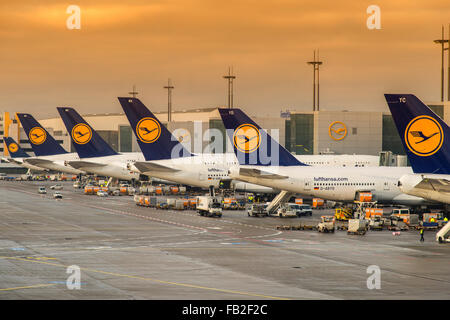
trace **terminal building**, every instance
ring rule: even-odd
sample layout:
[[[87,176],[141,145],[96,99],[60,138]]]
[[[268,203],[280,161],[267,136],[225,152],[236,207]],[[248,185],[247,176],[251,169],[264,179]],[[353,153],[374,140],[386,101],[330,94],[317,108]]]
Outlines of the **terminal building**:
[[[295,154],[355,154],[378,155],[382,152],[397,155],[406,155],[390,112],[358,111],[322,111],[295,111],[281,112],[280,116],[266,117],[250,115],[255,122],[265,129],[270,129],[269,133],[291,152]],[[227,149],[232,152],[228,139],[223,139],[225,135],[225,130],[217,108],[204,108],[172,112],[172,121],[167,124],[167,112],[155,113],[156,117],[167,126],[177,139],[193,152],[222,152]],[[125,115],[121,113],[89,114],[83,115],[84,119],[118,152],[136,152],[140,151],[134,135]],[[4,135],[13,137],[30,155],[34,155],[28,141],[26,134],[14,114],[5,112],[0,114],[0,139]],[[65,127],[58,114],[55,118],[45,119],[39,119],[39,114],[33,114],[36,118],[68,152],[75,152]],[[450,102],[433,102],[427,105],[448,124],[450,120]],[[0,155],[9,156],[2,143],[0,149]],[[386,165],[403,165],[407,163],[382,163]]]

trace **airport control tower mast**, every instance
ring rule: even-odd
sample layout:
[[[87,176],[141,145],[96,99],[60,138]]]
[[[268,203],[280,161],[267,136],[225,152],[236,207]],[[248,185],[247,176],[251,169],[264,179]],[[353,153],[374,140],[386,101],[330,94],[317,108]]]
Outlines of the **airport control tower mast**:
[[[312,61],[308,61],[307,64],[309,64],[313,66],[313,111],[319,111],[320,107],[319,100],[320,95],[319,92],[320,87],[319,84],[319,67],[324,63],[321,61],[319,61],[319,50],[317,50],[317,62],[316,59],[316,52],[314,49],[314,60]],[[316,71],[317,72],[317,78],[316,76]],[[316,87],[317,85],[317,89],[316,91]]]

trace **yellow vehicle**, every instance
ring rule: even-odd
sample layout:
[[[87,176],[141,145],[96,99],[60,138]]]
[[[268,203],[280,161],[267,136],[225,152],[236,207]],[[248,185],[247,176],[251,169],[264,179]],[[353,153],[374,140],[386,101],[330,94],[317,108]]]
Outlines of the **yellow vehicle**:
[[[353,218],[353,209],[351,208],[336,208],[335,211],[335,216],[336,220],[342,221],[346,221]]]

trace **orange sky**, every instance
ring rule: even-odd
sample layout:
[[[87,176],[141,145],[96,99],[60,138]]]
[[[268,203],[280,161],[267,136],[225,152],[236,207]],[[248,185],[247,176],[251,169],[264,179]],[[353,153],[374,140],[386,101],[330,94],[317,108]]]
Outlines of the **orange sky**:
[[[173,101],[175,110],[226,105],[226,82],[222,78],[231,64],[237,76],[235,85],[235,104],[251,113],[278,115],[281,109],[310,110],[312,103],[312,68],[306,64],[315,48],[319,48],[324,63],[321,74],[321,109],[387,110],[383,96],[384,92],[411,92],[428,101],[440,99],[440,49],[431,41],[440,37],[441,24],[446,24],[446,36],[450,19],[450,3],[446,0],[334,1],[272,0],[230,0],[226,1],[206,0],[138,1],[98,0],[94,1],[76,0],[69,2],[52,0],[30,1],[4,1],[0,2],[0,61],[1,73],[0,110],[15,112],[32,112],[39,118],[56,115],[56,106],[71,105],[83,113],[121,112],[116,96],[125,95],[136,84],[142,100],[155,111],[165,110],[167,92],[162,88],[170,76],[175,86]],[[81,7],[81,30],[67,30],[66,25],[66,9],[71,3]],[[381,6],[381,30],[368,30],[366,26],[366,8],[372,4]]]

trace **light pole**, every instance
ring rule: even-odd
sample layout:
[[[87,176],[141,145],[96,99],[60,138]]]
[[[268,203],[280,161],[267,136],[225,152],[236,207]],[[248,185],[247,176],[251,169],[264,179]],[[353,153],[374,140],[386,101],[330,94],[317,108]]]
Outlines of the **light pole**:
[[[127,92],[131,95],[132,95],[133,98],[135,98],[138,93],[136,90],[136,86],[134,85],[133,84],[133,88],[131,92]]]
[[[228,80],[228,109],[233,108],[233,80],[237,77],[233,75],[233,72],[231,67],[229,67],[229,70],[228,75],[223,76],[223,78]]]
[[[448,49],[444,47],[444,44],[449,42],[449,40],[445,40],[444,37],[444,26],[442,26],[442,35],[441,39],[435,40],[434,39],[434,43],[441,44],[441,100],[443,103],[444,99],[444,51]],[[449,66],[449,82],[450,82],[450,64]],[[449,95],[450,93],[450,83],[449,83],[448,92]],[[450,57],[449,59],[449,64],[450,62]]]
[[[172,89],[174,89],[174,87],[171,83],[171,79],[169,77],[168,81],[168,85],[163,87],[168,90],[168,122],[171,122],[172,118],[171,119],[172,107]]]
[[[314,57],[313,61],[309,61],[306,63],[313,66],[313,111],[316,111],[316,99],[317,101],[317,110],[318,112],[320,108],[319,97],[320,99],[320,94],[319,89],[320,91],[319,78],[319,67],[324,63],[321,61],[319,61],[319,51],[318,49],[317,58],[318,59],[316,62],[316,53],[314,49]],[[316,82],[316,71],[317,73],[317,85]],[[316,89],[316,84],[317,86],[317,92]]]

